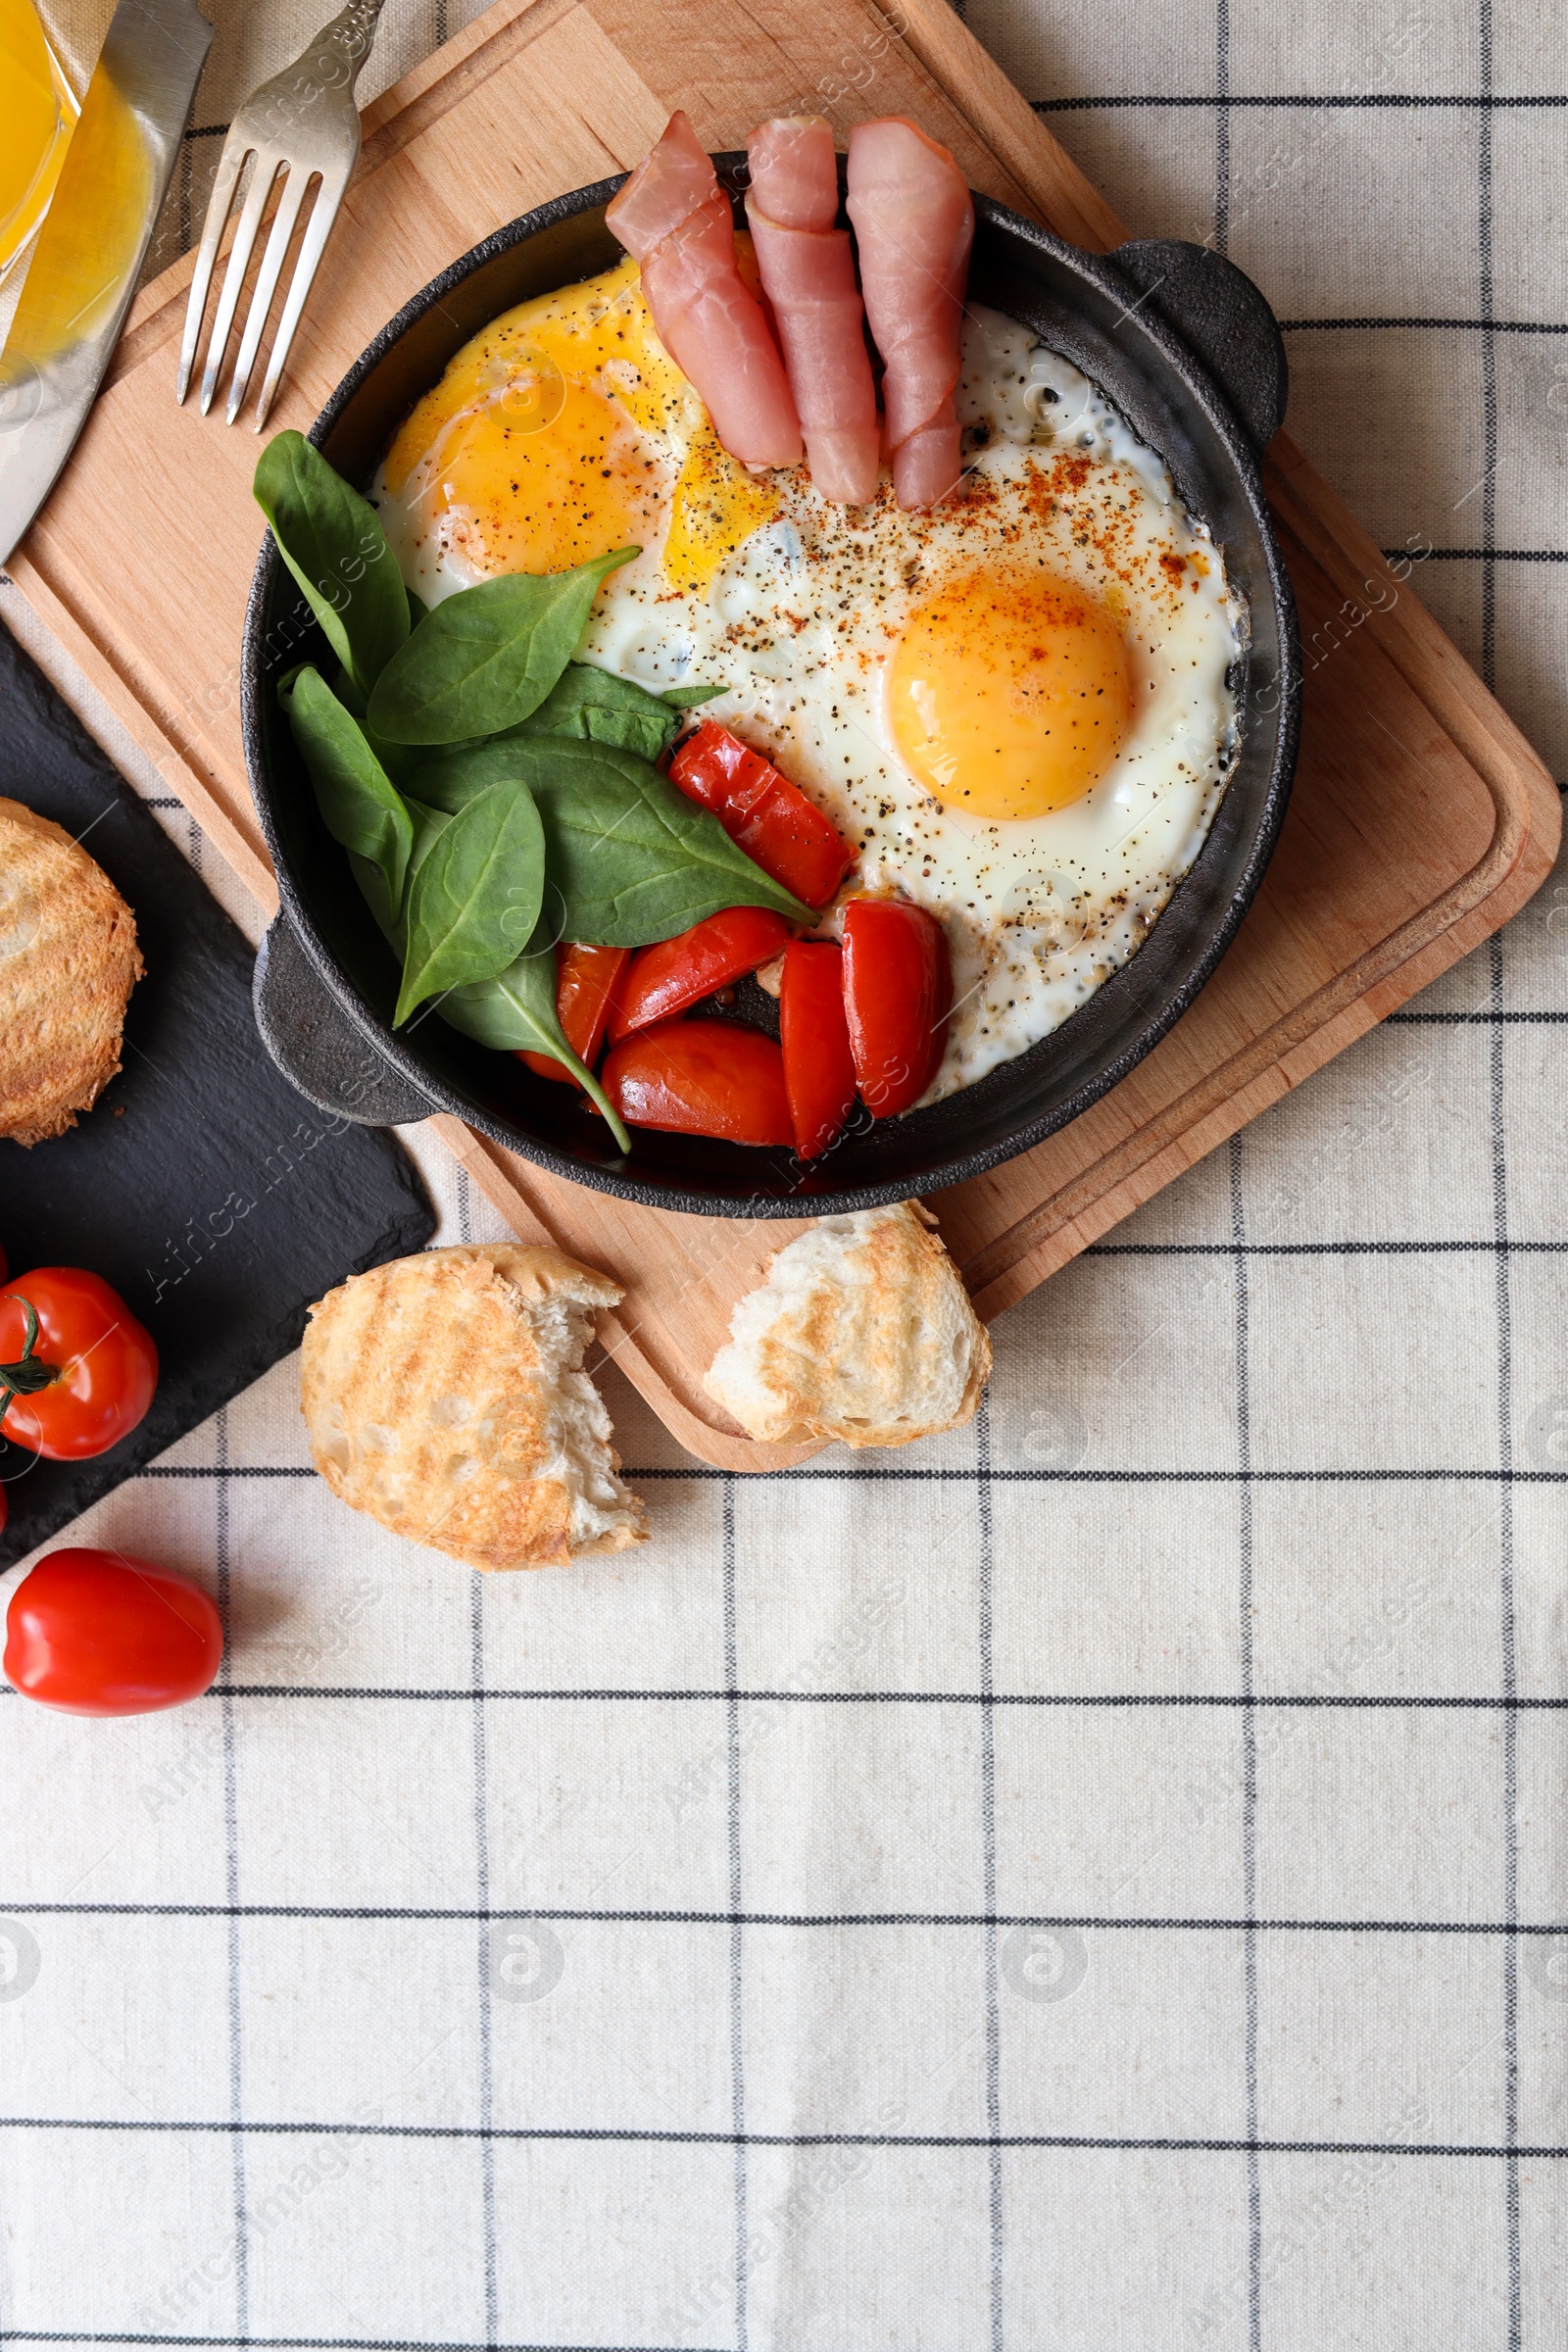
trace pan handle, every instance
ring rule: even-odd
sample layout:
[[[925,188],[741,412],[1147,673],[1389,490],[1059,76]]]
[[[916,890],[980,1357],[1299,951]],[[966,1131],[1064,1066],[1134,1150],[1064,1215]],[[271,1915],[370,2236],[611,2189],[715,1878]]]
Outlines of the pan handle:
[[[1106,258],[1142,291],[1145,302],[1184,338],[1226,393],[1258,450],[1263,451],[1284,419],[1288,394],[1288,360],[1278,324],[1264,296],[1242,270],[1209,247],[1174,238],[1124,243]]]
[[[279,915],[270,923],[257,955],[253,985],[253,1003],[259,1033],[273,1062],[302,1096],[322,1111],[369,1127],[399,1126],[422,1120],[443,1107],[412,1084],[346,1016],[311,963],[284,916]]]

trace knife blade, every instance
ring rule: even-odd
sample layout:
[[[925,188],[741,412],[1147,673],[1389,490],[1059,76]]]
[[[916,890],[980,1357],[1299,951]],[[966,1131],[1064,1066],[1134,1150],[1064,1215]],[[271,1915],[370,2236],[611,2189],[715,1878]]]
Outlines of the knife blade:
[[[8,560],[57,480],[86,418],[118,341],[174,166],[214,28],[192,0],[119,0],[75,126],[0,360],[0,564]]]

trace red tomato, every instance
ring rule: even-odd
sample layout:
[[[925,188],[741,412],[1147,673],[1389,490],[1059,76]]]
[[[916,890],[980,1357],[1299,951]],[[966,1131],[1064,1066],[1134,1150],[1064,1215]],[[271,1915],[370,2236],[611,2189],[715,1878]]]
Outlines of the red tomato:
[[[627,1122],[754,1145],[790,1147],[793,1135],[780,1048],[761,1033],[721,1021],[687,1020],[639,1031],[612,1049],[602,1073],[605,1092]]]
[[[158,1357],[153,1340],[108,1284],[90,1271],[48,1266],[34,1270],[0,1290],[0,1397],[11,1392],[0,1416],[0,1434],[51,1459],[81,1459],[102,1453],[133,1430],[147,1412],[158,1382]],[[36,1319],[36,1339],[29,1345],[28,1306]]]
[[[631,950],[572,944],[558,949],[557,1013],[565,1038],[582,1062],[592,1070],[602,1046],[612,1004]],[[581,1091],[581,1083],[567,1067],[553,1057],[530,1050],[520,1050],[517,1057],[543,1077],[569,1084]]]
[[[858,899],[846,906],[844,924],[844,993],[852,1054],[859,1093],[876,1118],[896,1115],[917,1101],[931,1081],[942,1058],[952,1002],[951,964],[945,935],[933,917],[908,903],[892,899]]]
[[[798,1154],[805,1160],[824,1152],[844,1127],[856,1101],[856,1077],[845,1011],[842,950],[833,943],[795,941],[785,953],[779,1004],[784,1073]]]
[[[676,937],[637,952],[612,1012],[609,1035],[613,1043],[634,1030],[673,1016],[774,957],[788,945],[791,934],[781,915],[758,907],[737,907],[717,913]]]
[[[731,838],[764,870],[811,907],[821,907],[830,900],[857,854],[810,800],[764,759],[716,722],[705,721],[674,753],[668,770],[673,783],[715,815]]]
[[[96,1716],[140,1714],[179,1704],[206,1691],[218,1672],[223,1647],[220,1615],[210,1596],[194,1583],[150,1562],[109,1550],[72,1547],[49,1553],[15,1587],[7,1612],[4,1673],[21,1694],[67,1713]]]

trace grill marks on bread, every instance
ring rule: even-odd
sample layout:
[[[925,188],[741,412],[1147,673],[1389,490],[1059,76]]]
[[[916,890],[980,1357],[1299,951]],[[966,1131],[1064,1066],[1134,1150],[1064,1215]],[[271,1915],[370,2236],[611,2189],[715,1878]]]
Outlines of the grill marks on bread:
[[[0,1134],[27,1147],[69,1130],[119,1071],[125,1002],[143,971],[132,912],[100,867],[60,826],[13,800],[0,799]]]
[[[497,1243],[427,1251],[353,1278],[314,1307],[302,1352],[302,1401],[317,1466],[338,1496],[398,1534],[488,1570],[542,1565],[625,1547],[646,1536],[644,1505],[620,1484],[608,1414],[582,1365],[594,1308],[618,1303],[620,1286],[556,1250]]]

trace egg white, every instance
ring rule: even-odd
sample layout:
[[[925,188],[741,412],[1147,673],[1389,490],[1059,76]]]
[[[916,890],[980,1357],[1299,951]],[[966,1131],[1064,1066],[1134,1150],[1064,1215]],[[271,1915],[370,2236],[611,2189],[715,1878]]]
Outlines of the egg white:
[[[925,514],[900,512],[885,482],[874,507],[845,511],[820,499],[803,469],[770,477],[778,512],[737,544],[704,590],[673,588],[662,566],[668,509],[636,559],[602,586],[580,657],[656,690],[698,682],[725,688],[705,711],[764,752],[829,814],[861,853],[844,890],[894,890],[942,920],[954,965],[955,1005],[945,1059],[924,1101],[945,1096],[1050,1034],[1136,951],[1201,847],[1235,759],[1234,678],[1247,621],[1207,529],[1184,510],[1165,466],[1087,378],[1003,314],[970,305],[963,342],[959,410],[968,448],[966,496]],[[1133,716],[1114,762],[1082,800],[1040,818],[988,822],[942,806],[910,775],[898,751],[887,706],[890,662],[907,617],[947,576],[1037,564],[1109,604],[1122,623],[1132,660]],[[384,498],[383,518],[405,578],[430,603],[484,576],[425,512]],[[652,480],[673,481],[690,445],[692,414],[671,401],[658,432],[644,432]]]

